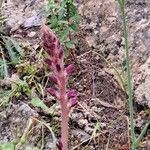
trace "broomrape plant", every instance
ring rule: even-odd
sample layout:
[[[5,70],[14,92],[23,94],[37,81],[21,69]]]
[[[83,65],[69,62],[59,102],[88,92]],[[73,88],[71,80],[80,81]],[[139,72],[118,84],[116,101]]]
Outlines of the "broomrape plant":
[[[72,64],[68,65],[65,69],[64,64],[64,52],[59,40],[53,32],[45,25],[43,25],[41,31],[41,38],[43,43],[43,47],[49,56],[50,57],[46,59],[46,62],[49,68],[53,71],[53,75],[52,75],[48,78],[55,83],[55,87],[53,88],[51,87],[46,89],[51,95],[56,97],[58,100],[60,104],[61,108],[61,139],[59,142],[58,146],[60,150],[67,150],[68,148],[68,124],[69,116],[68,118],[70,108],[77,104],[77,94],[75,90],[73,89],[68,91],[66,87],[69,75],[73,72],[73,66]]]

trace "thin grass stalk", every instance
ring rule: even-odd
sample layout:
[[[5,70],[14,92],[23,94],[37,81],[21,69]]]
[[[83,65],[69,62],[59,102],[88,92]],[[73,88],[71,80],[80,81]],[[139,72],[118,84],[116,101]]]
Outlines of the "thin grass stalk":
[[[150,119],[149,122],[146,124],[138,138],[134,141],[133,145],[134,149],[138,147],[141,140],[144,136],[150,124]]]
[[[121,10],[121,12],[123,20],[123,28],[124,32],[125,44],[125,52],[127,72],[127,86],[128,100],[128,104],[130,116],[130,120],[131,132],[131,137],[132,145],[135,141],[135,134],[134,130],[135,126],[134,121],[134,113],[133,104],[132,89],[132,85],[131,80],[132,82],[131,73],[130,60],[129,55],[129,51],[128,36],[127,24],[126,20],[125,9],[125,1],[123,0],[119,0],[122,2],[119,2]],[[134,150],[134,146],[132,146],[132,150]]]

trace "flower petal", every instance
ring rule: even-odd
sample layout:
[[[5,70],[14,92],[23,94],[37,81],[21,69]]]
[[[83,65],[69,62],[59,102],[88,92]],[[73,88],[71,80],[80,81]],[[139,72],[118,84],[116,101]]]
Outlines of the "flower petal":
[[[78,98],[76,97],[74,97],[70,99],[69,102],[69,108],[73,107],[77,104],[78,100]]]
[[[50,68],[52,65],[52,61],[50,59],[46,59],[45,61]]]
[[[63,146],[63,145],[60,139],[56,142],[56,143],[58,150],[62,150]]]
[[[77,93],[75,89],[73,89],[67,92],[68,99],[72,98],[77,96]]]
[[[57,84],[58,80],[57,82],[57,78],[52,75],[50,75],[49,78],[49,80],[56,84]]]
[[[48,91],[50,95],[57,97],[57,91],[53,88],[47,88],[47,93]]]
[[[74,67],[73,64],[71,64],[66,67],[66,71],[67,75],[69,75],[74,71]]]

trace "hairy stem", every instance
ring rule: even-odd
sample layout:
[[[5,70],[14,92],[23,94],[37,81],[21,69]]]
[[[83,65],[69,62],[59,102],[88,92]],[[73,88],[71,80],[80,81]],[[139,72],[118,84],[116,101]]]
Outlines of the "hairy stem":
[[[62,148],[62,150],[68,150],[68,119],[69,121],[68,114],[67,100],[66,93],[66,80],[64,76],[61,81],[61,84],[62,86],[60,90],[60,94],[61,98],[60,96],[61,108],[61,120],[62,118],[61,125],[61,141],[63,145]]]
[[[62,112],[61,116],[62,118],[61,125],[61,141],[63,145],[62,150],[68,150],[68,113],[67,104],[66,103],[62,105],[62,109],[61,114]]]

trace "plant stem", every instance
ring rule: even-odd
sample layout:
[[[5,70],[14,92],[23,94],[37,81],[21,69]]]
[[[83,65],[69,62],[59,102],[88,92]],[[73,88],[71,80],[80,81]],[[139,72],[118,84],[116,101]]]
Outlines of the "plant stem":
[[[127,88],[128,94],[128,102],[129,108],[130,118],[131,134],[131,138],[132,144],[133,144],[135,140],[135,136],[134,127],[135,127],[134,122],[134,113],[133,106],[132,91],[131,76],[131,71],[130,62],[129,53],[128,38],[127,24],[126,21],[125,8],[125,4],[121,4],[124,6],[121,6],[121,11],[123,19],[124,36],[125,40],[125,51],[126,59],[127,75],[127,80],[128,90]],[[134,148],[131,149],[134,150]]]
[[[62,150],[68,150],[68,119],[69,121],[68,112],[67,102],[66,93],[66,79],[65,77],[61,80],[62,83],[61,84],[62,86],[60,90],[61,99],[60,97],[61,107],[61,120],[62,118],[61,125],[61,141],[63,145],[62,148]]]
[[[61,117],[62,117],[61,126],[61,141],[63,145],[62,150],[68,150],[68,113],[67,104],[63,104],[62,108],[62,112]]]

